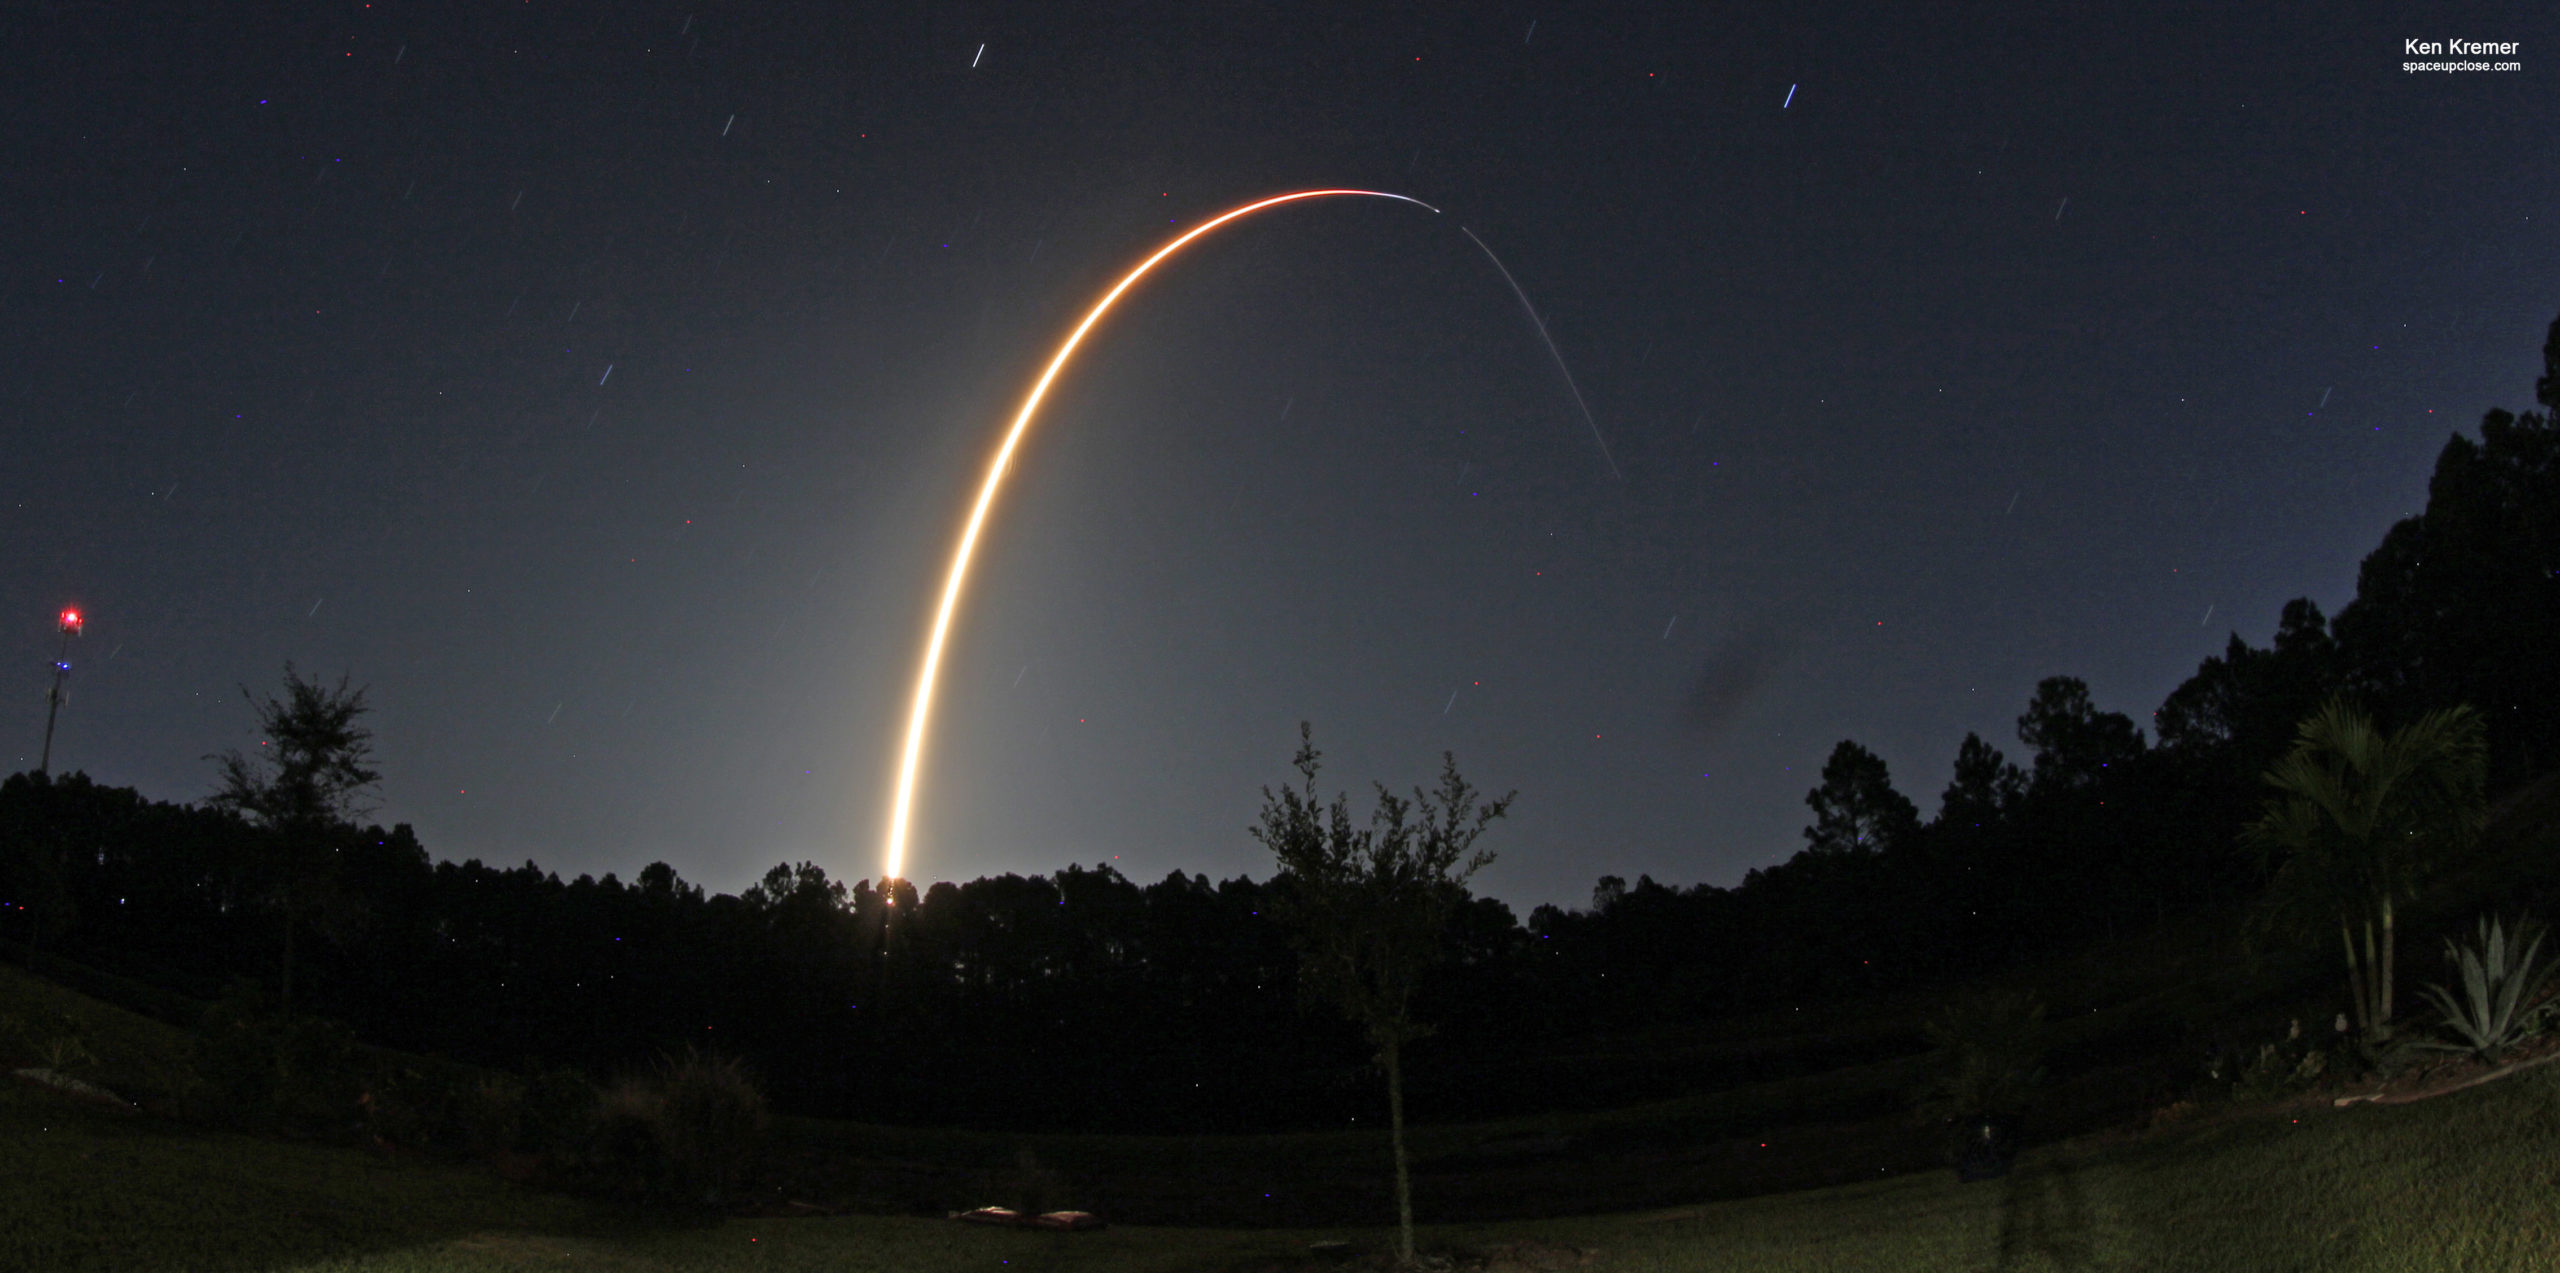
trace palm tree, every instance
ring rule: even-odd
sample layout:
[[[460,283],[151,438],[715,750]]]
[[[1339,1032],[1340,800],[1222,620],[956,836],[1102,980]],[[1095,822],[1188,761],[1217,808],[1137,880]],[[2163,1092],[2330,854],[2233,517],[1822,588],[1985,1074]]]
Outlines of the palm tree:
[[[2277,863],[2267,901],[2271,918],[2287,914],[2337,924],[2345,958],[2354,1019],[2370,1045],[2390,1037],[2395,966],[2395,907],[2409,898],[2449,853],[2469,843],[2481,824],[2487,762],[2483,723],[2467,705],[2435,711],[2394,732],[2384,733],[2361,711],[2335,697],[2300,726],[2295,747],[2263,776],[2278,792],[2246,834]]]

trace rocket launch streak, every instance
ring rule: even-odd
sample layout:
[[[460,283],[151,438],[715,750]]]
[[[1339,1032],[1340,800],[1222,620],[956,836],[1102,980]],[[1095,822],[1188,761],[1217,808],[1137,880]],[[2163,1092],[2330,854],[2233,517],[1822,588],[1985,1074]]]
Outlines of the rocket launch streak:
[[[884,859],[884,879],[899,878],[911,819],[913,798],[943,650],[977,542],[1013,456],[1048,390],[1086,337],[1113,305],[1147,273],[1194,241],[1227,224],[1269,208],[1300,201],[1339,196],[1376,197],[1400,201],[1438,213],[1440,209],[1407,196],[1371,190],[1327,188],[1291,192],[1266,198],[1229,210],[1181,234],[1141,261],[1101,296],[1066,337],[1031,388],[991,460],[951,561],[919,669],[904,739]]]

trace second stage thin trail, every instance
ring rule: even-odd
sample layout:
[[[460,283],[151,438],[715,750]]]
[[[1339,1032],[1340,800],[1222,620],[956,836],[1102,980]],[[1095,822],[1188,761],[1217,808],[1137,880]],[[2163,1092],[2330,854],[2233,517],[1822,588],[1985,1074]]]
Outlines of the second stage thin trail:
[[[1481,250],[1511,288],[1555,362],[1613,477],[1624,479],[1569,368],[1538,311],[1514,276],[1486,244],[1467,227],[1461,226],[1460,231]]]

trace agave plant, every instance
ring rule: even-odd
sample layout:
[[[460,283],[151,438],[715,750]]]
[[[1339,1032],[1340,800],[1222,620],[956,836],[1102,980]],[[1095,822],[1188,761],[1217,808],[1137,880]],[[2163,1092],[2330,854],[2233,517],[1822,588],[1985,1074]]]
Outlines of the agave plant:
[[[2541,992],[2554,973],[2554,961],[2543,953],[2545,933],[2540,924],[2521,919],[2511,931],[2497,919],[2484,917],[2479,923],[2476,943],[2467,947],[2447,939],[2447,959],[2460,973],[2460,995],[2440,984],[2430,984],[2421,991],[2442,1013],[2446,1029],[2459,1042],[2434,1042],[2427,1045],[2443,1051],[2466,1052],[2489,1061],[2533,1035],[2553,1003],[2541,1000]]]

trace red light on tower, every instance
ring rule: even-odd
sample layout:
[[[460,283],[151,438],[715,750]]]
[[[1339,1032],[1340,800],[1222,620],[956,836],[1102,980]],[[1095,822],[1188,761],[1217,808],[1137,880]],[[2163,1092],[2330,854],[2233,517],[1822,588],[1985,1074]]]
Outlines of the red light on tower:
[[[59,707],[63,701],[62,682],[70,667],[67,657],[69,641],[82,630],[83,617],[77,607],[66,607],[59,613],[60,648],[55,661],[51,688],[48,694],[48,708],[44,740],[37,771],[39,775],[49,774],[50,752]]]

